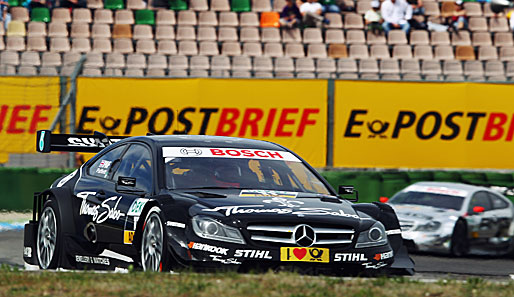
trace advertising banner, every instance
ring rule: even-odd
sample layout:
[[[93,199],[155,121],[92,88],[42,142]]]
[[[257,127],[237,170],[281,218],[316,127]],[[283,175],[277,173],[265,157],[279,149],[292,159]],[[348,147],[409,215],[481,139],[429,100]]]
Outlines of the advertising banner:
[[[0,80],[0,163],[8,162],[8,153],[36,153],[35,146],[36,141],[35,137],[37,129],[48,129],[59,108],[59,99],[60,93],[59,78],[39,77],[3,77]]]
[[[122,79],[78,78],[76,132],[88,134],[96,130],[111,135],[144,135],[149,132],[156,134],[193,134],[241,137],[272,141],[291,149],[316,167],[325,167],[327,112],[326,108],[327,82],[311,80],[261,80],[227,79]]]
[[[510,97],[513,87],[507,84],[463,83],[411,83],[336,81],[335,89],[334,167],[342,167],[415,168],[458,168],[481,169],[514,169],[514,160],[512,155],[514,132],[514,102]]]

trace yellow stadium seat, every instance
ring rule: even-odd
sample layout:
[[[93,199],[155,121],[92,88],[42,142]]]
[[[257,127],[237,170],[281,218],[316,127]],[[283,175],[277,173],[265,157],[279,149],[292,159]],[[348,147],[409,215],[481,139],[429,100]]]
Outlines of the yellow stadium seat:
[[[26,32],[25,23],[20,21],[12,21],[8,23],[7,36],[26,36]]]

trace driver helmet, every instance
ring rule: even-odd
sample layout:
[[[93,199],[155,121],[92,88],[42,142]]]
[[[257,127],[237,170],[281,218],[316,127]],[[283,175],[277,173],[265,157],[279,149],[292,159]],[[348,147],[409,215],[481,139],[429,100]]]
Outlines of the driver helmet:
[[[239,165],[231,162],[223,161],[215,164],[214,169],[214,174],[215,180],[217,185],[230,187],[231,186],[235,187],[239,187],[240,183],[234,181],[240,181],[242,177],[242,171]]]

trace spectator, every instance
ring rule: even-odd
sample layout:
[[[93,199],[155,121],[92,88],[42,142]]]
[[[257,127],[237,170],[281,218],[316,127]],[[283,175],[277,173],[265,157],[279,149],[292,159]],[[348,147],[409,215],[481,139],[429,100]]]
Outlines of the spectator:
[[[425,11],[425,9],[423,6],[423,0],[407,0],[410,5],[411,5],[413,10],[412,14],[415,15],[424,15]]]
[[[297,27],[301,24],[301,20],[302,16],[298,7],[294,1],[295,0],[286,0],[286,4],[283,9],[280,15],[280,22],[281,26],[289,28],[293,28]]]
[[[72,9],[77,8],[85,8],[87,5],[86,0],[61,0],[60,6],[63,7]]]
[[[375,0],[371,2],[371,9],[367,11],[366,12],[364,16],[365,22],[367,29],[377,35],[381,33],[383,29],[382,25],[383,21],[380,11],[380,2],[377,0]]]
[[[340,11],[349,12],[355,12],[355,6],[351,5],[347,5],[344,0],[335,0],[337,6],[339,7]]]
[[[307,27],[321,27],[322,23],[326,21],[322,15],[322,8],[321,4],[316,1],[318,0],[308,0],[300,6],[300,10],[302,17],[303,24]]]
[[[510,25],[511,30],[513,30],[514,32],[514,9],[513,11],[512,9],[507,11],[506,16],[508,18]]]
[[[30,12],[33,8],[48,8],[48,3],[47,5],[46,0],[31,0],[26,4],[28,5],[27,7]]]
[[[467,17],[466,15],[466,11],[463,5],[463,1],[461,0],[456,0],[458,1],[454,2],[455,8],[453,14],[454,15],[449,18],[449,24],[450,28],[454,28],[456,30],[460,30],[467,29],[468,25]]]
[[[381,12],[382,18],[384,19],[383,26],[385,32],[387,33],[393,29],[400,29],[408,33],[410,29],[410,25],[408,21],[412,18],[412,7],[404,0],[387,0],[382,3]]]
[[[11,17],[9,9],[9,4],[6,0],[4,1],[0,1],[0,22],[3,22],[3,24],[6,31],[8,27],[8,23],[11,21]]]
[[[165,8],[169,9],[170,8],[170,4],[169,1],[165,0],[153,0],[148,3],[151,3],[154,8]]]
[[[408,20],[410,27],[417,30],[427,30],[427,25],[425,21],[425,15],[424,17],[425,10],[423,6],[423,0],[407,0],[407,1],[412,8],[412,15],[417,15],[420,17],[418,18],[412,18]]]
[[[325,13],[327,12],[340,13],[341,10],[340,9],[336,2],[336,0],[320,0],[320,2],[322,5],[322,12]]]

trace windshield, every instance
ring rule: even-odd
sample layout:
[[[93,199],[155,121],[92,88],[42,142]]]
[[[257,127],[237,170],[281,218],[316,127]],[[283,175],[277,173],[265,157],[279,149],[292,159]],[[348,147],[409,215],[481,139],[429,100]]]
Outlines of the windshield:
[[[407,204],[420,205],[446,209],[460,210],[464,201],[464,197],[460,196],[455,196],[443,194],[420,192],[408,191],[410,192],[401,192],[392,197],[389,201],[390,204]]]
[[[186,189],[213,188],[271,190],[284,191],[317,193],[330,195],[328,188],[297,158],[289,152],[275,151],[235,149],[187,148],[169,148],[163,148],[166,167],[167,188],[172,189]],[[222,150],[229,154],[224,154]]]

